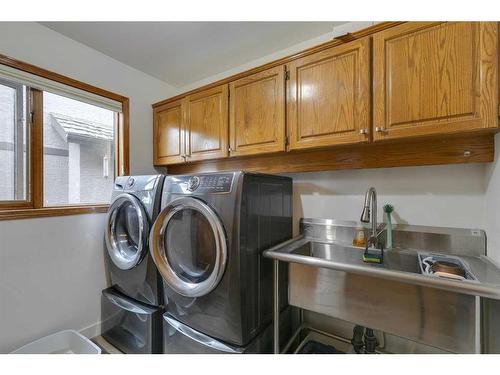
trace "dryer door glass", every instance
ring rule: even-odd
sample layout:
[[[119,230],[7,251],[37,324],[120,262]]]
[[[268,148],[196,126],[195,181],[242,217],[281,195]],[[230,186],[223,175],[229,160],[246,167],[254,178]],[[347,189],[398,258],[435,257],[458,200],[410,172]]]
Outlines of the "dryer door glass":
[[[150,238],[150,245],[152,257],[161,275],[170,288],[182,295],[189,297],[199,297],[209,293],[216,288],[222,277],[225,269],[227,258],[227,243],[224,229],[220,220],[214,211],[202,201],[191,197],[184,197],[173,201],[162,210],[152,228]]]
[[[129,194],[122,194],[115,199],[108,210],[107,221],[107,225],[106,242],[108,253],[115,265],[119,268],[125,270],[135,267],[142,259],[146,251],[149,227],[146,214],[141,204],[137,198]]]
[[[214,270],[217,254],[216,243],[213,232],[208,221],[203,214],[196,210],[190,208],[186,208],[175,212],[168,223],[164,235],[164,242],[168,251],[166,254],[168,261],[171,266],[173,271],[183,280],[191,283],[199,283],[205,281]]]

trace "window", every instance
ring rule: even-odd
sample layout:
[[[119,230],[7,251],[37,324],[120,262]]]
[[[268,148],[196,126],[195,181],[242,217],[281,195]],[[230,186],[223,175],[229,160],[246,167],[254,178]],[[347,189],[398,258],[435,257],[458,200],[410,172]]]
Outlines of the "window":
[[[28,184],[27,185],[28,169],[26,151],[27,130],[26,121],[27,106],[26,93],[26,87],[0,78],[0,164],[2,172],[2,176],[0,180],[0,201],[14,202],[26,200]]]
[[[71,214],[90,212],[104,212],[109,204],[115,175],[128,174],[128,99],[124,97],[0,55],[0,219]]]

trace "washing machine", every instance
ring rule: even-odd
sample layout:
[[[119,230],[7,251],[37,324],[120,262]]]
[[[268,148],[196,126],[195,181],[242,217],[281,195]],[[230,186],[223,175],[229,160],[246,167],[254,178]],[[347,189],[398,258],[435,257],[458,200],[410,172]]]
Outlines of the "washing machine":
[[[149,235],[150,227],[159,212],[164,178],[163,174],[150,176],[122,176],[116,178],[112,195],[111,203],[106,216],[105,245],[106,270],[111,287],[102,292],[102,336],[119,349],[126,353],[162,353],[161,324],[163,308],[163,295],[162,280],[149,253]]]
[[[236,171],[232,172],[174,176],[166,176],[161,202],[161,211],[152,227],[150,235],[150,253],[163,279],[165,306],[165,313],[163,317],[164,353],[210,353],[217,352],[232,353],[263,352],[271,349],[272,336],[270,332],[273,302],[273,272],[272,261],[262,256],[262,251],[292,237],[292,178]],[[286,272],[282,272],[280,285],[286,288]],[[283,289],[281,306],[286,307],[286,293]]]

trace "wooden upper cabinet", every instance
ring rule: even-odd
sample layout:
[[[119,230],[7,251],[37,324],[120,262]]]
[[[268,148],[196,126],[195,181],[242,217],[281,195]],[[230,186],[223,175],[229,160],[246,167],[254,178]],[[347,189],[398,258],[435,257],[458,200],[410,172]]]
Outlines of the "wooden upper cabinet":
[[[373,64],[374,84],[374,140],[458,132],[498,127],[498,24],[494,22],[412,22],[376,33],[373,39],[374,60]]]
[[[185,130],[186,142],[186,156],[188,161],[194,161],[206,159],[220,158],[228,156],[228,85],[222,85],[217,87],[196,93],[187,97],[185,106],[186,114],[185,118],[186,122]]]
[[[235,156],[285,151],[285,66],[279,66],[240,79],[230,83],[230,136],[231,156]]]
[[[288,110],[288,121],[290,141],[290,149],[299,149],[369,141],[370,130],[370,38],[363,38],[293,61],[289,65],[289,72],[290,76],[287,106]]]
[[[159,106],[154,109],[153,118],[153,143],[154,165],[161,165],[174,164],[184,162],[185,147],[184,140],[183,117],[183,100],[179,100]]]

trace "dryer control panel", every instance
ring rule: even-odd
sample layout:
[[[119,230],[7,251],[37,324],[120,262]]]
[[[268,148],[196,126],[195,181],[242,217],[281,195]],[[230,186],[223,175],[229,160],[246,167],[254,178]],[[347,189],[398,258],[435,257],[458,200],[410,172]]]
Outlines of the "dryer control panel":
[[[186,176],[175,176],[170,177],[174,183],[169,186],[168,190],[171,192],[175,192],[180,188],[185,193],[209,194],[226,193],[231,192],[234,175],[233,173],[218,173],[216,174],[205,174]]]
[[[205,175],[199,176],[199,188],[206,192],[218,193],[219,192],[230,192],[231,188],[233,175],[231,174],[221,174],[219,175]]]

